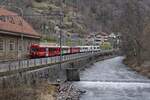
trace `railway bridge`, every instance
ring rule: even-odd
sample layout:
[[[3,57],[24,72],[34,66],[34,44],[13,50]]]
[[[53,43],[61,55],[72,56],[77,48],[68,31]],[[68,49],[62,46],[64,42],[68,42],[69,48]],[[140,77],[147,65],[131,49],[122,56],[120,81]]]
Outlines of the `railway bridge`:
[[[48,79],[51,81],[58,81],[58,78],[61,82],[62,81],[67,79],[67,75],[71,68],[71,74],[74,70],[75,73],[82,69],[83,67],[87,66],[94,61],[99,60],[104,58],[104,56],[111,56],[117,53],[117,50],[106,50],[104,51],[96,52],[80,53],[68,55],[59,56],[43,58],[31,59],[20,60],[16,61],[12,61],[0,62],[0,80],[5,80],[10,79],[8,80],[12,82],[11,83],[16,80],[17,82],[20,78],[22,83],[22,81],[25,81],[30,80],[31,84],[32,83],[40,79]],[[69,75],[72,79],[72,77],[70,74]],[[14,84],[16,83],[15,81]],[[72,70],[73,68],[73,71]],[[1,82],[2,84],[2,81]]]

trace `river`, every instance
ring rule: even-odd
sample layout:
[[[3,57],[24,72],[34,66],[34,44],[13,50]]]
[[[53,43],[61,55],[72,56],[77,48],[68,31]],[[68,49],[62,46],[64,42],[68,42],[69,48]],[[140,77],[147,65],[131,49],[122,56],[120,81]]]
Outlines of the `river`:
[[[80,100],[150,100],[150,80],[147,78],[141,75],[140,75],[122,63],[122,62],[124,58],[122,57],[116,57],[114,58],[109,59],[102,61],[100,61],[94,64],[90,67],[86,69],[80,73],[80,77],[81,81],[72,83],[75,85],[75,86],[81,89],[87,91],[81,96]]]

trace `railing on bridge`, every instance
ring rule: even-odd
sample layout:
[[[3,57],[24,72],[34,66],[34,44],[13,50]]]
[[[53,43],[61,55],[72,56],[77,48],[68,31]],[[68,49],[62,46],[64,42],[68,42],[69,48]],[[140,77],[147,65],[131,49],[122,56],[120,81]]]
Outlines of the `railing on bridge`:
[[[15,61],[9,61],[11,62],[7,61],[9,62],[0,63],[0,73],[8,72],[22,69],[32,68],[39,67],[45,65],[47,65],[47,67],[51,65],[57,64],[70,61],[71,60],[73,60],[78,59],[83,57],[83,58],[88,56],[92,56],[100,53],[102,54],[108,52],[114,52],[111,50],[107,51],[96,52],[80,53],[67,55],[63,55],[61,59],[61,62],[60,60],[60,56],[50,57],[44,58],[30,59]]]

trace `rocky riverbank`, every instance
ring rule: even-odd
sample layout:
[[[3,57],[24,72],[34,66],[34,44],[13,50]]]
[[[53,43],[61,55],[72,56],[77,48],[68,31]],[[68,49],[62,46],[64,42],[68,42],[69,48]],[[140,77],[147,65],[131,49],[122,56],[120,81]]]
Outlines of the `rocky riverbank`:
[[[84,91],[81,90],[77,88],[70,82],[65,82],[67,83],[60,84],[58,90],[58,92],[56,96],[56,100],[79,100],[80,96]]]
[[[1,89],[0,90],[0,100],[79,100],[80,95],[84,92],[74,86],[71,82],[68,82],[56,84],[52,84],[48,82],[42,82],[37,85],[31,86],[25,85],[14,87],[8,87]]]

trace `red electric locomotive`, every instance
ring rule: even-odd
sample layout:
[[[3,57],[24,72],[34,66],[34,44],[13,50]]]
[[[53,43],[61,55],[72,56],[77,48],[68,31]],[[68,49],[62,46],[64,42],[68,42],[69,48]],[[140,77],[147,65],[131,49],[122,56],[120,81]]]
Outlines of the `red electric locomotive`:
[[[60,47],[56,46],[49,46],[34,44],[33,43],[30,47],[30,57],[33,58],[47,57],[55,56],[59,56],[60,54]]]

